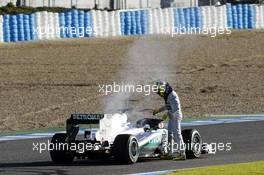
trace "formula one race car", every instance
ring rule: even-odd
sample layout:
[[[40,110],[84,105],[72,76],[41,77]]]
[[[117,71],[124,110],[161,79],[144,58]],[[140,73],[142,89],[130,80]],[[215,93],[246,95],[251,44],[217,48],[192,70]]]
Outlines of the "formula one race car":
[[[147,118],[139,120],[133,125],[127,122],[127,114],[72,114],[70,118],[67,120],[66,133],[56,133],[51,140],[50,149],[50,155],[53,162],[58,163],[68,163],[72,162],[74,158],[87,159],[114,158],[117,162],[128,164],[137,162],[138,159],[145,158],[159,158],[167,154],[169,150],[168,141],[168,130],[164,128],[163,120],[159,119]],[[202,152],[202,139],[198,131],[194,129],[187,129],[182,131],[183,138],[186,145],[186,154],[187,158],[199,158]],[[79,125],[88,125],[89,129],[81,130],[83,134],[79,134]],[[94,129],[94,127],[99,124],[99,129]]]

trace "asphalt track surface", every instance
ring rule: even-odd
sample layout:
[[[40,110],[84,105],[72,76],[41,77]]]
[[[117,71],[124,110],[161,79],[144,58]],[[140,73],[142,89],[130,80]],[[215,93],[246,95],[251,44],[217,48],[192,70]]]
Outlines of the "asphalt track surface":
[[[132,165],[119,165],[110,160],[91,161],[85,160],[79,160],[69,165],[60,166],[56,165],[50,161],[49,154],[47,151],[41,154],[36,151],[32,151],[33,146],[32,145],[33,142],[40,142],[47,141],[47,139],[43,139],[25,140],[0,142],[0,174],[9,175],[9,174],[42,175],[66,175],[75,174],[82,175],[80,174],[91,175],[130,174],[156,171],[172,169],[178,169],[214,165],[243,162],[247,162],[260,160],[264,160],[264,122],[244,122],[242,123],[222,124],[202,126],[194,126],[201,133],[204,142],[211,143],[226,143],[231,142],[232,151],[217,151],[215,155],[204,155],[198,159],[189,160],[177,162],[164,160],[145,160]]]

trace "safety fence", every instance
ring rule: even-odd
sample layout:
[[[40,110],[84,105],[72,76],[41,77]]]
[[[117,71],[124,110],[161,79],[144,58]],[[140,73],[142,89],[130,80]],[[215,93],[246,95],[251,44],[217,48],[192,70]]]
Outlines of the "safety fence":
[[[0,42],[3,42],[4,41],[3,36],[3,16],[0,15]]]
[[[126,36],[135,35],[162,34],[168,34],[180,28],[193,28],[203,30],[211,27],[226,29],[226,28],[235,29],[264,29],[264,5],[244,4],[232,5],[228,4],[219,7],[211,6],[184,8],[146,9],[119,11],[95,11],[93,10],[88,12],[80,10],[73,10],[61,13],[43,12],[39,12],[30,14],[6,15],[0,16],[0,42],[11,42],[37,40],[42,40],[62,38],[95,37]]]
[[[5,15],[0,17],[0,22],[2,25],[1,24],[0,34],[2,34],[0,38],[0,40],[2,40],[6,42],[10,42],[10,41],[14,42],[21,41],[26,41],[35,40],[36,38],[36,36],[34,32],[35,20],[36,19],[35,14],[26,15],[20,14],[16,15]]]

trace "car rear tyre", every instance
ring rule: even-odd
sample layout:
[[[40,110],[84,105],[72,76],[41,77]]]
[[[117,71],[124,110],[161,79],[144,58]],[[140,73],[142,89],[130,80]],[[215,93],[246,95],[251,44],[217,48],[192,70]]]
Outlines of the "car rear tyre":
[[[199,133],[196,129],[185,129],[187,130],[183,130],[182,133],[183,138],[186,148],[186,157],[190,159],[199,158],[201,154],[202,146],[202,139]]]
[[[66,149],[66,146],[62,146],[67,142],[65,142],[67,137],[65,133],[56,133],[52,138],[51,142],[53,146],[50,146],[51,151],[50,152],[50,156],[53,162],[57,163],[58,164],[64,164],[71,163],[73,161],[74,157],[71,151]]]
[[[121,134],[123,135],[118,135],[115,139],[113,146],[113,155],[116,161],[120,163],[131,164],[137,162],[139,155],[139,148],[137,139],[133,136],[126,134]]]

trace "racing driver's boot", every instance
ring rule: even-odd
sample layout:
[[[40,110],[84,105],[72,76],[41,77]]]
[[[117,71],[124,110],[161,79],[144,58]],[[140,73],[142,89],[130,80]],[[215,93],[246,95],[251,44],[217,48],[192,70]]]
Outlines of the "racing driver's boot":
[[[180,153],[176,155],[172,160],[177,161],[181,161],[186,160],[186,154],[184,153]]]

